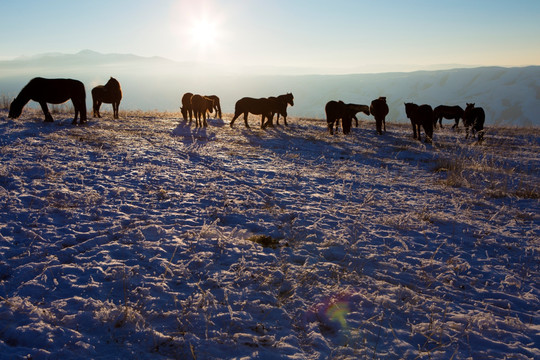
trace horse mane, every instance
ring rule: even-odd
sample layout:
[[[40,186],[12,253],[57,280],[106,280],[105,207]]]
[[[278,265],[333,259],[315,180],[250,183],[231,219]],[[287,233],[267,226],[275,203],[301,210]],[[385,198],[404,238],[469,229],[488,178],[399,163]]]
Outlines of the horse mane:
[[[121,88],[120,84],[115,78],[111,77],[110,78],[106,84],[105,83],[104,87],[109,88],[113,87],[118,89],[122,89]]]

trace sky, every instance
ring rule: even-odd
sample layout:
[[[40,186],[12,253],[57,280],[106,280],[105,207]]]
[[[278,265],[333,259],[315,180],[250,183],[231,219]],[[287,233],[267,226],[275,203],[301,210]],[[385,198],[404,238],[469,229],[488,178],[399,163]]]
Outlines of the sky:
[[[439,69],[460,66],[523,66],[540,64],[540,0],[379,0],[375,1],[353,0],[270,0],[95,0],[89,1],[67,0],[0,0],[2,45],[0,51],[0,60],[52,52],[73,53],[88,49],[103,53],[126,53],[144,56],[157,56],[183,62],[205,62],[228,66],[277,67],[309,69],[323,73],[377,72]]]

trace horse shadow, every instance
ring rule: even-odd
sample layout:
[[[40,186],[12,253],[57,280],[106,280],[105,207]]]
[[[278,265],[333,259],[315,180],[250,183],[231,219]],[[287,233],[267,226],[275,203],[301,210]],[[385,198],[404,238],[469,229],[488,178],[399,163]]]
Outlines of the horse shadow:
[[[177,127],[172,130],[172,135],[180,139],[186,144],[200,143],[204,143],[208,141],[216,141],[216,135],[213,131],[208,131],[208,127],[203,127],[195,128],[190,126],[189,122],[184,120],[178,123]]]

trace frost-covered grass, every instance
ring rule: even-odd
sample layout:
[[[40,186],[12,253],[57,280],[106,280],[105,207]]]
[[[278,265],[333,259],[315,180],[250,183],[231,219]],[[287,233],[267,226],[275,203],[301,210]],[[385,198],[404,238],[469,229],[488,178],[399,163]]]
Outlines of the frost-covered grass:
[[[540,130],[489,127],[483,145],[445,128],[435,133],[433,146],[413,141],[410,126],[388,123],[388,134],[376,136],[373,122],[364,122],[349,135],[328,136],[324,120],[290,119],[290,126],[261,131],[254,117],[248,130],[240,120],[231,130],[228,120],[210,120],[208,129],[191,129],[174,113],[123,112],[115,122],[106,111],[104,119],[90,119],[86,126],[71,126],[71,114],[57,114],[54,124],[43,123],[40,111],[25,110],[21,119],[9,120],[5,109],[0,115],[0,358],[79,358],[276,359],[532,359],[540,357],[540,216],[539,208]]]

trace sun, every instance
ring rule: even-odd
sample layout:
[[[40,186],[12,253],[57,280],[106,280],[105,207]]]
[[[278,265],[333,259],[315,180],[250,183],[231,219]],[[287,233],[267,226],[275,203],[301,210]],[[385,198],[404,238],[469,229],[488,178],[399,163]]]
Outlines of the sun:
[[[190,32],[192,44],[202,50],[209,50],[213,49],[216,45],[218,34],[217,24],[213,22],[206,19],[199,19],[192,24]]]

